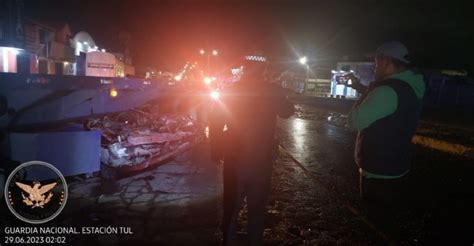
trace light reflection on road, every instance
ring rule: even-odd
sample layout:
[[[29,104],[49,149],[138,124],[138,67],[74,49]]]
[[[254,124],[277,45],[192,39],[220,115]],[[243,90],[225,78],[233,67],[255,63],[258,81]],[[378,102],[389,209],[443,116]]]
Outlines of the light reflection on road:
[[[307,121],[299,118],[296,118],[291,120],[292,132],[291,136],[293,139],[294,147],[294,151],[296,151],[298,156],[300,156],[304,153],[305,143],[307,131]]]
[[[355,140],[355,132],[351,131],[345,126],[348,118],[344,115],[322,111],[312,107],[308,107],[300,106],[297,114],[292,117],[279,121],[279,128],[281,131],[279,134],[282,146],[297,160],[311,171],[325,175],[329,173],[335,163],[350,163],[347,165],[352,165],[353,157],[353,144]],[[298,168],[295,168],[295,178],[304,178],[304,174],[300,172]]]

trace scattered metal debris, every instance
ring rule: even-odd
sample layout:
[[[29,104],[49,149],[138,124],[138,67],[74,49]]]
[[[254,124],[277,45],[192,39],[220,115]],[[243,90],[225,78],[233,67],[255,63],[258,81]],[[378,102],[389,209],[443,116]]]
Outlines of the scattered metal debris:
[[[110,115],[98,118],[89,119],[85,124],[86,129],[91,130],[100,131],[102,135],[101,162],[108,167],[117,168],[121,168],[132,171],[140,170],[167,159],[182,152],[201,140],[200,128],[190,117],[179,115],[162,114],[149,112],[143,110],[134,109],[114,115]]]

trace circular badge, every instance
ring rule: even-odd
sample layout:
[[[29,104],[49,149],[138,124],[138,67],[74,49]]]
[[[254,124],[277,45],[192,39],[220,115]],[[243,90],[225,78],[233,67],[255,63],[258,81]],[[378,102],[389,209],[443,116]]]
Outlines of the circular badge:
[[[67,185],[64,177],[59,170],[52,165],[48,163],[40,161],[31,161],[22,164],[16,168],[9,176],[5,185],[5,200],[10,211],[19,219],[25,222],[33,224],[39,224],[47,222],[53,219],[60,214],[66,203],[68,192]]]

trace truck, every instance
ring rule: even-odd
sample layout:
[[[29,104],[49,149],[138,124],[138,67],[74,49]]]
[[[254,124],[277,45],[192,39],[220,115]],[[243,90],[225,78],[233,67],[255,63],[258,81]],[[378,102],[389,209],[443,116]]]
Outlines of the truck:
[[[47,162],[55,166],[65,176],[70,176],[100,172],[107,170],[105,174],[112,178],[147,168],[187,149],[198,142],[199,135],[191,118],[183,115],[162,114],[163,103],[159,102],[164,98],[176,98],[170,94],[177,93],[176,88],[158,80],[131,78],[72,76],[0,73],[0,179],[4,179],[13,168],[23,162],[34,160]]]

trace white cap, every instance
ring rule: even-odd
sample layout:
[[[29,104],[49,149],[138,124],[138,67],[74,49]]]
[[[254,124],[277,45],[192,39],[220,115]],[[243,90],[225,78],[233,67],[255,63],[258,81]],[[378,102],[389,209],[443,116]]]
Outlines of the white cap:
[[[401,42],[395,41],[393,42],[387,42],[378,47],[376,51],[379,55],[380,54],[387,56],[405,63],[409,63],[411,62],[405,58],[408,54],[408,50],[405,45],[404,46]]]

